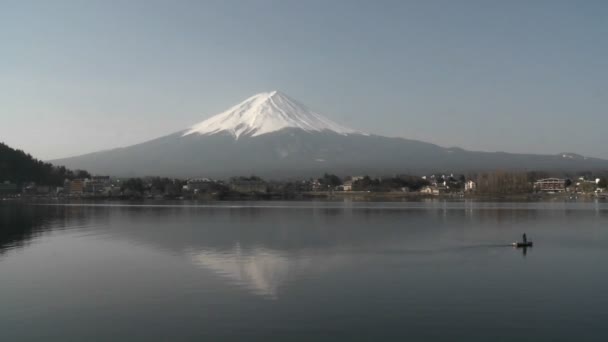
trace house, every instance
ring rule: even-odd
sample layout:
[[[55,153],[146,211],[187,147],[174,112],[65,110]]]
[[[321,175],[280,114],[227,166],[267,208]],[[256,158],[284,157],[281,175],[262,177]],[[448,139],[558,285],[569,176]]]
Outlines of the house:
[[[324,186],[316,179],[312,181],[311,184],[312,191],[319,191],[326,190],[322,187]]]
[[[208,192],[212,190],[215,184],[216,183],[212,180],[207,178],[194,178],[188,180],[184,188],[184,189],[188,191],[192,191],[194,193]]]
[[[565,191],[566,187],[566,180],[558,178],[548,178],[544,179],[537,180],[534,184],[534,189],[538,191],[555,192],[560,192]]]
[[[95,194],[99,194],[104,193],[106,188],[111,186],[111,181],[110,176],[94,176],[89,179],[84,180],[84,187],[83,192],[88,193]]]
[[[337,186],[336,189],[338,191],[352,191],[353,183],[353,181],[346,181],[341,185]]]
[[[22,191],[24,195],[31,195],[29,196],[37,195],[37,187],[36,183],[32,182],[28,182],[30,183],[23,184]]]
[[[84,193],[84,188],[85,184],[84,180],[80,179],[75,179],[70,181],[66,181],[65,187],[64,185],[64,190],[70,195],[80,195]]]
[[[115,197],[120,196],[121,192],[121,190],[119,186],[109,185],[107,186],[106,186],[101,190],[101,194],[108,197]]]
[[[471,180],[467,180],[465,183],[465,188],[464,186],[465,192],[474,192],[476,188],[476,184],[475,182]]]
[[[91,179],[88,179],[83,182],[84,189],[83,187],[83,192],[93,194],[102,192],[106,185],[102,182]]]
[[[94,181],[107,185],[111,183],[111,179],[110,176],[95,176],[91,177],[91,180]]]
[[[296,183],[296,188],[301,192],[306,192],[313,191],[313,181],[307,180],[302,180]]]
[[[439,190],[437,187],[429,186],[424,186],[420,191],[421,195],[422,194],[439,195]]]

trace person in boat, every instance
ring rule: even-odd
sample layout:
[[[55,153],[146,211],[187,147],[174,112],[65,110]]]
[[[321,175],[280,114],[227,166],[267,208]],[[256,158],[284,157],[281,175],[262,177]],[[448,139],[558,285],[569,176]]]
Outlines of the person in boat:
[[[526,244],[527,244],[527,237],[525,233],[523,235],[523,243]]]

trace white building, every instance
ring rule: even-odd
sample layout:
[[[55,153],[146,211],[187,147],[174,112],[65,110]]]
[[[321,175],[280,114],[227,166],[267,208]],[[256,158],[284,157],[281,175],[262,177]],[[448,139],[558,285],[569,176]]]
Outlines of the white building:
[[[467,180],[465,183],[465,192],[471,192],[475,191],[476,187],[476,183],[475,182],[471,180]]]
[[[343,184],[337,187],[336,188],[337,191],[352,191],[352,186],[353,182],[351,181],[347,181]]]
[[[566,180],[557,178],[548,178],[544,179],[537,180],[534,184],[534,188],[539,191],[556,192],[560,192],[565,191],[566,185]]]
[[[439,189],[435,187],[429,186],[424,186],[420,191],[420,193],[425,194],[435,195],[439,195]]]

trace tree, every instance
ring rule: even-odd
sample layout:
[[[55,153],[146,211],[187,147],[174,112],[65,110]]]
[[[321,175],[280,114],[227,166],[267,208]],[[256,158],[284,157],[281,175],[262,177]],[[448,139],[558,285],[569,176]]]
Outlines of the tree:
[[[232,182],[244,181],[257,182],[263,182],[264,180],[258,176],[252,175],[249,177],[242,176],[236,177],[231,177],[230,180]]]
[[[75,178],[82,179],[90,179],[91,177],[90,173],[84,170],[75,170],[74,175],[75,173]]]
[[[142,194],[145,190],[145,186],[143,180],[140,178],[132,178],[122,182],[121,187],[121,191],[126,192],[132,192],[138,194]]]
[[[549,178],[550,176],[551,175],[547,172],[543,171],[530,171],[526,173],[528,182],[532,182],[532,183],[540,179]]]
[[[477,179],[477,192],[483,194],[507,195],[510,194],[520,194],[532,192],[532,184],[528,181],[529,175],[522,173],[512,173],[501,171],[495,171],[497,172],[485,173],[480,174]]]
[[[607,189],[608,187],[608,178],[604,177],[602,179],[601,177],[599,184],[598,182],[598,187],[603,189]]]
[[[329,174],[325,173],[323,177],[318,180],[321,184],[326,186],[327,187],[332,187],[332,188],[343,184],[341,179],[337,176],[333,174]]]

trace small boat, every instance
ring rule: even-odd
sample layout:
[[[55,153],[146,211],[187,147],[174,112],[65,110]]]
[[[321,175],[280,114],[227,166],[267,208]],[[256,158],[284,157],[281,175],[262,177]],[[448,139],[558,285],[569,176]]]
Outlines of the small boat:
[[[527,241],[529,242],[516,242],[512,243],[512,247],[513,246],[517,248],[531,247],[533,246],[533,242]]]

